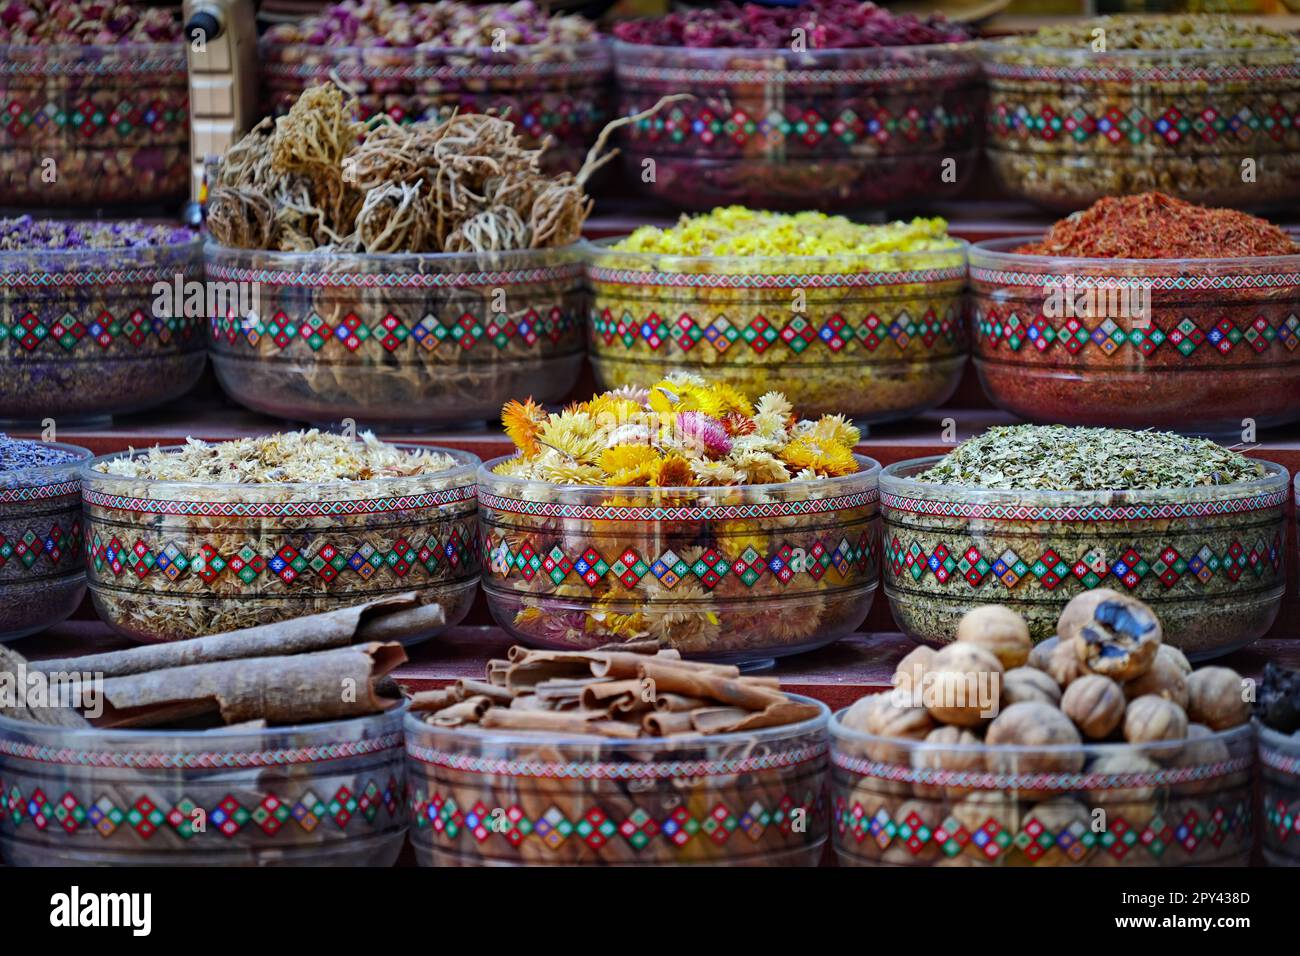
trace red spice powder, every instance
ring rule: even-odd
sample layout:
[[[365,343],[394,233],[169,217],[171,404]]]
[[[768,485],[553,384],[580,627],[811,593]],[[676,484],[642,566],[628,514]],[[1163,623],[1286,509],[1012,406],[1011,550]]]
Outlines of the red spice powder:
[[[1022,254],[1093,258],[1172,259],[1181,258],[1204,259],[1300,254],[1300,244],[1278,227],[1264,220],[1232,209],[1202,207],[1156,192],[1124,197],[1107,197],[1053,225],[1041,241],[1021,246],[1013,251]]]

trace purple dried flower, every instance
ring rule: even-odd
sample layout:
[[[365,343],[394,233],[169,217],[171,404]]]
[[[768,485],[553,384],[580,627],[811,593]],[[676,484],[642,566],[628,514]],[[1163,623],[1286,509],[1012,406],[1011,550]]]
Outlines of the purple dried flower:
[[[676,437],[682,444],[700,449],[710,458],[722,458],[730,452],[732,443],[722,422],[702,412],[694,411],[679,412],[676,419]]]

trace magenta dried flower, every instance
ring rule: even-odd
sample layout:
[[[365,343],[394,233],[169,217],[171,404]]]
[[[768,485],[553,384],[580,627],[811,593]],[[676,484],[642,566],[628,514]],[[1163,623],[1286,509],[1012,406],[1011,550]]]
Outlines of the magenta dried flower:
[[[679,412],[676,419],[676,439],[684,445],[701,449],[709,458],[722,458],[731,452],[732,443],[722,422],[702,412],[694,411]]]

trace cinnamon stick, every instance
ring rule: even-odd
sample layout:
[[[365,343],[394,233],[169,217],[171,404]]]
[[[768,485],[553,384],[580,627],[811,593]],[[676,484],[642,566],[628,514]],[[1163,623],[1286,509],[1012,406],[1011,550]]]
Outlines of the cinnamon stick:
[[[644,659],[639,666],[638,675],[653,681],[656,693],[663,691],[688,696],[709,698],[720,703],[755,710],[762,710],[772,703],[786,698],[781,692],[766,687],[748,684],[733,678],[722,677],[677,665]]]
[[[636,726],[606,719],[607,715],[600,711],[557,712],[510,709],[493,707],[482,716],[479,723],[483,728],[542,731],[561,733],[588,734],[621,738],[634,738],[640,735]]]

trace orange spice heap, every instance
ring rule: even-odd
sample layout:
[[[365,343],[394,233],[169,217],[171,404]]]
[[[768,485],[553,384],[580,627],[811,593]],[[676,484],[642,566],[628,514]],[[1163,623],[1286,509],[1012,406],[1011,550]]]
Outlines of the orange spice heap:
[[[1055,223],[1041,241],[1016,248],[1015,253],[1091,258],[1174,259],[1181,258],[1204,259],[1300,254],[1300,245],[1280,228],[1260,218],[1231,209],[1202,207],[1154,191],[1132,196],[1103,198],[1088,208]]]

